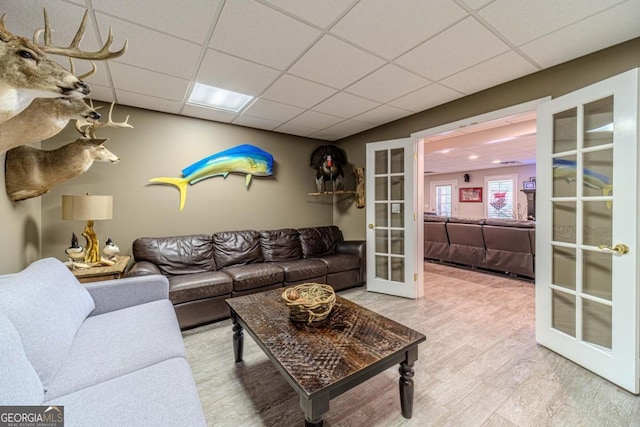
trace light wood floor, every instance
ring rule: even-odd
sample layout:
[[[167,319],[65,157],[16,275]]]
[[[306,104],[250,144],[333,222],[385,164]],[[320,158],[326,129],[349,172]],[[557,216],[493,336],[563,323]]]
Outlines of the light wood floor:
[[[327,426],[640,426],[640,399],[536,344],[534,337],[534,288],[532,283],[425,262],[425,298],[415,301],[371,293],[361,288],[344,291],[340,295],[425,334],[428,340],[420,346],[419,360],[416,364],[414,414],[411,420],[404,419],[400,412],[397,369],[393,368],[331,401],[330,410],[324,418]],[[304,420],[297,396],[250,337],[246,335],[244,362],[236,366],[233,361],[231,321],[227,320],[188,331],[183,333],[188,355],[209,426],[303,426]]]

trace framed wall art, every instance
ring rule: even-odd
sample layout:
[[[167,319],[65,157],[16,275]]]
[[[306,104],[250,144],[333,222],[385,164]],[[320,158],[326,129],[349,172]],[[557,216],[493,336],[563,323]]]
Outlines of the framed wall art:
[[[467,188],[460,188],[459,193],[459,202],[482,202],[482,187],[469,187]]]

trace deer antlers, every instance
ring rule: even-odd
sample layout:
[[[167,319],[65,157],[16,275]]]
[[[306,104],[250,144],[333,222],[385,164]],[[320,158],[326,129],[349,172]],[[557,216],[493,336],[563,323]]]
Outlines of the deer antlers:
[[[129,116],[127,115],[126,119],[122,122],[114,122],[112,119],[112,114],[115,102],[112,102],[109,112],[107,122],[92,121],[84,120],[77,120],[75,125],[76,129],[84,138],[88,138],[95,139],[97,130],[101,128],[108,127],[133,128],[133,126],[128,123]],[[93,108],[93,103],[91,103],[91,107]]]
[[[86,9],[79,27],[73,39],[68,47],[62,47],[54,46],[51,41],[51,31],[47,13],[45,8],[44,13],[45,28],[36,30],[33,37],[33,42],[40,47],[43,52],[51,54],[56,54],[79,59],[100,60],[116,58],[125,53],[128,47],[128,40],[126,40],[123,46],[120,50],[113,52],[109,50],[113,41],[113,35],[112,30],[110,27],[107,39],[104,45],[100,50],[93,52],[87,52],[80,50],[79,45],[85,32],[88,14]],[[39,36],[44,31],[44,45],[38,42]]]

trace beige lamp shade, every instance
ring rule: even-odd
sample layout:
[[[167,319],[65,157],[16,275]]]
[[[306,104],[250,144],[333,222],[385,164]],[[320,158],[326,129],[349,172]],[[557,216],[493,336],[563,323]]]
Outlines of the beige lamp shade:
[[[113,215],[113,196],[108,195],[62,195],[62,220],[103,220],[112,219]]]

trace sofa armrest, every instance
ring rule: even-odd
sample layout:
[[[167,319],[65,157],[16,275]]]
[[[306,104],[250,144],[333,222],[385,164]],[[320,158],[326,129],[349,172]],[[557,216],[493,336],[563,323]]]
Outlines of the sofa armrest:
[[[362,240],[349,240],[338,242],[336,246],[336,254],[350,254],[358,257],[360,261],[360,283],[366,283],[366,241]]]
[[[154,264],[148,261],[139,261],[134,263],[130,270],[127,272],[126,277],[144,276],[147,275],[161,274],[161,269]]]
[[[86,284],[85,287],[89,292],[95,303],[95,309],[89,314],[92,316],[109,312],[162,299],[168,299],[169,283],[166,277],[159,275],[144,276],[102,281]]]

